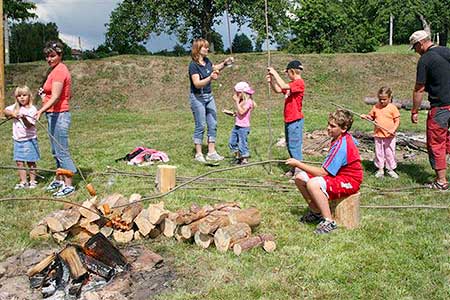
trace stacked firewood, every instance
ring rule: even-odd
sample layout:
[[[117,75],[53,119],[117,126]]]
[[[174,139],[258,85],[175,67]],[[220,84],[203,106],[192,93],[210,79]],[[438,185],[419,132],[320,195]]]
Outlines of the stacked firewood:
[[[119,194],[113,194],[101,199],[96,196],[82,203],[82,207],[74,206],[51,213],[37,224],[30,233],[31,238],[53,237],[57,242],[61,242],[70,237],[82,244],[92,236],[100,232],[106,237],[110,237],[119,243],[125,243],[146,238],[154,239],[161,235],[174,238],[179,241],[190,241],[202,248],[206,248],[214,244],[221,253],[231,249],[238,255],[244,251],[261,245],[268,252],[275,250],[274,236],[267,234],[252,235],[252,231],[261,223],[261,212],[255,208],[241,209],[239,204],[234,202],[222,203],[200,207],[194,203],[189,209],[183,209],[173,212],[165,209],[164,202],[149,205],[146,209],[139,201],[142,197],[138,194],[134,194],[127,198]]]

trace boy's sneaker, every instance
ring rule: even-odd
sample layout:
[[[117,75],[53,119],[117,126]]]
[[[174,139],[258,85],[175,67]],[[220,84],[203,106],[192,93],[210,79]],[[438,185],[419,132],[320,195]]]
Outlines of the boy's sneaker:
[[[46,190],[49,191],[54,191],[61,188],[62,186],[63,188],[64,183],[63,181],[55,180],[54,180],[47,186]]]
[[[37,181],[30,181],[29,184],[28,188],[31,189],[33,189],[37,187],[38,183]]]
[[[315,232],[314,230],[314,233],[319,234],[325,234],[329,233],[334,230],[337,229],[337,225],[335,221],[334,220],[330,220],[324,219],[317,225]]]
[[[384,176],[384,170],[379,170],[375,173],[375,177],[378,178],[383,178]]]
[[[435,181],[431,182],[433,183],[426,184],[424,185],[428,188],[429,188],[436,190],[447,191],[449,188],[449,184],[447,183],[442,183]]]
[[[14,188],[16,190],[22,189],[26,189],[28,187],[28,183],[26,182],[22,182],[17,184],[16,184]]]
[[[194,159],[198,162],[202,163],[206,163],[206,161],[203,155],[204,154],[198,153],[200,154],[196,154]]]
[[[387,173],[389,176],[395,179],[398,179],[399,177],[399,175],[393,170],[388,170]]]
[[[299,222],[304,223],[318,223],[324,220],[321,214],[320,213],[316,213],[310,210],[308,210],[308,212],[304,215],[299,218]]]
[[[246,158],[241,158],[239,162],[240,165],[243,165],[248,164],[248,159]]]
[[[212,152],[214,153],[208,153],[206,157],[206,160],[213,161],[220,161],[224,159],[224,157],[220,155],[216,152]]]
[[[65,197],[75,192],[75,188],[72,186],[63,186],[60,190],[54,193],[53,196],[58,198],[61,197]]]

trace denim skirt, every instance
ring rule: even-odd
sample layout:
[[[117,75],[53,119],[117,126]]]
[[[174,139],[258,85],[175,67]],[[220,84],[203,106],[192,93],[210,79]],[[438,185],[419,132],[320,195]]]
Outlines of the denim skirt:
[[[14,160],[16,161],[35,162],[39,160],[40,158],[40,153],[37,138],[32,139],[23,141],[14,141]]]

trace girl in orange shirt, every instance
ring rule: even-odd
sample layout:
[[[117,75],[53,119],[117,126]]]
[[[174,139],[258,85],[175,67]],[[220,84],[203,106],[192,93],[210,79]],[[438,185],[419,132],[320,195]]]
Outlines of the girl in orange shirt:
[[[392,90],[388,87],[381,87],[378,92],[378,103],[373,106],[369,114],[360,116],[364,119],[374,121],[376,124],[374,128],[375,152],[375,156],[374,163],[378,170],[375,174],[376,179],[384,177],[384,168],[386,167],[388,176],[396,179],[399,177],[395,170],[397,166],[397,163],[395,155],[396,139],[395,134],[400,122],[400,113],[396,106],[392,104]]]

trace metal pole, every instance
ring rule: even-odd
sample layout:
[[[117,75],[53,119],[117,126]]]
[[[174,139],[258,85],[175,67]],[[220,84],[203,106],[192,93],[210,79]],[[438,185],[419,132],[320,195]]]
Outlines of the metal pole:
[[[392,14],[390,14],[389,21],[389,46],[392,46],[393,44],[393,26],[394,18]]]
[[[3,111],[5,107],[5,88],[4,67],[4,46],[3,42],[4,42],[3,24],[4,19],[3,14],[3,0],[0,0],[0,14],[2,18],[1,22],[0,23],[0,72],[0,116],[4,116]]]

